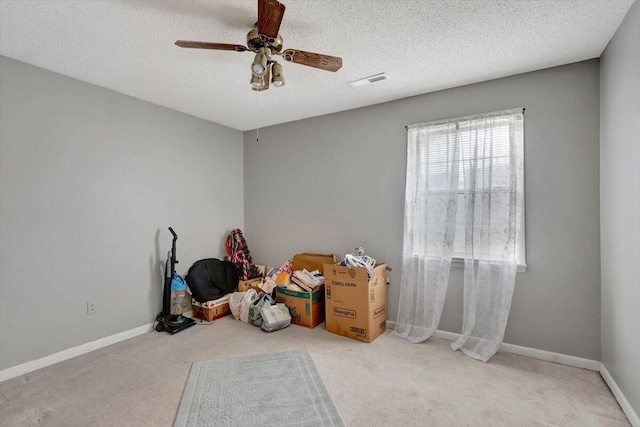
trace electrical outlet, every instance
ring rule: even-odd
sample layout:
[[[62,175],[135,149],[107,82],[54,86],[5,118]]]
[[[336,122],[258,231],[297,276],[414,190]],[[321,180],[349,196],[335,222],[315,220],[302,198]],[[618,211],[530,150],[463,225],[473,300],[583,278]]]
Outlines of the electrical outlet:
[[[91,315],[96,314],[96,302],[87,302],[87,315]]]

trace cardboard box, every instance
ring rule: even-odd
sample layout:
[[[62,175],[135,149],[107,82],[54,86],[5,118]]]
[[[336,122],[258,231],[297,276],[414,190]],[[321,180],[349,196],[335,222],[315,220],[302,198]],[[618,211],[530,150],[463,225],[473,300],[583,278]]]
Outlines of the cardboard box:
[[[369,343],[386,331],[387,307],[386,273],[388,268],[386,264],[377,265],[369,280],[366,268],[362,267],[353,268],[337,265],[328,265],[324,265],[325,284],[326,330],[333,333]]]
[[[193,300],[192,303],[193,317],[210,322],[214,320],[231,314],[229,303],[230,294],[219,299],[203,303]]]
[[[265,265],[256,265],[259,269],[263,277],[260,277],[244,281],[240,280],[238,285],[237,292],[245,292],[250,289],[254,289],[258,292],[262,291],[258,286],[264,280],[264,276],[268,267]]]
[[[256,278],[251,280],[243,281],[239,281],[238,288],[238,292],[245,292],[249,290],[250,289],[255,289],[258,293],[263,291],[259,288],[259,285],[263,282],[264,278]]]
[[[324,299],[324,288],[313,292],[300,292],[292,291],[282,287],[277,287],[276,296],[276,301],[285,304],[289,309],[293,324],[304,326],[310,328],[314,328],[325,320]]]
[[[296,254],[292,260],[292,271],[301,270],[305,269],[309,271],[319,270],[323,274],[323,269],[325,264],[335,264],[339,261],[335,254],[325,254],[327,255],[319,254],[303,253],[301,254]]]

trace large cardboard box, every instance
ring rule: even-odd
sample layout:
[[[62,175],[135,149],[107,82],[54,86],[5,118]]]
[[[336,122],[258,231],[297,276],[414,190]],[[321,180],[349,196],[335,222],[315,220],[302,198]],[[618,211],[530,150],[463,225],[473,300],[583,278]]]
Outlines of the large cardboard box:
[[[324,299],[324,288],[313,292],[300,292],[292,291],[282,287],[277,287],[276,296],[277,301],[285,304],[289,309],[293,324],[304,326],[310,328],[314,328],[325,320]]]
[[[202,303],[200,303],[194,299],[192,302],[193,317],[210,322],[214,320],[231,314],[229,303],[230,294],[219,299]]]
[[[386,331],[387,306],[386,272],[388,268],[386,264],[377,265],[370,279],[369,279],[366,268],[362,267],[353,268],[344,266],[326,264],[324,268],[326,296],[325,300],[326,314],[326,331],[369,343]]]

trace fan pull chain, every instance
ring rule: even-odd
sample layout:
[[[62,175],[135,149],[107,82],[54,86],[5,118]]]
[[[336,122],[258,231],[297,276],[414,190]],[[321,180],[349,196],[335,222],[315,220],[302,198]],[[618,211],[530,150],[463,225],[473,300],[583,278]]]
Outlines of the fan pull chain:
[[[259,114],[258,91],[256,91],[256,116],[256,142],[259,142]]]

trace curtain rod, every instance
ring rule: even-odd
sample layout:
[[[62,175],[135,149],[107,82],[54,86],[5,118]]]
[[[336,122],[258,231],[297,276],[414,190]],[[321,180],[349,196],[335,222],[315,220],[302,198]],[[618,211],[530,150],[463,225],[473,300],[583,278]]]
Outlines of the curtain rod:
[[[516,109],[503,110],[494,112],[477,114],[449,119],[446,119],[428,122],[415,124],[411,125],[404,125],[406,131],[411,127],[422,125],[434,124],[468,120],[478,117],[484,116],[488,116],[497,115],[511,111],[518,110]],[[525,108],[523,106],[522,110],[522,114],[526,113],[525,112]]]

